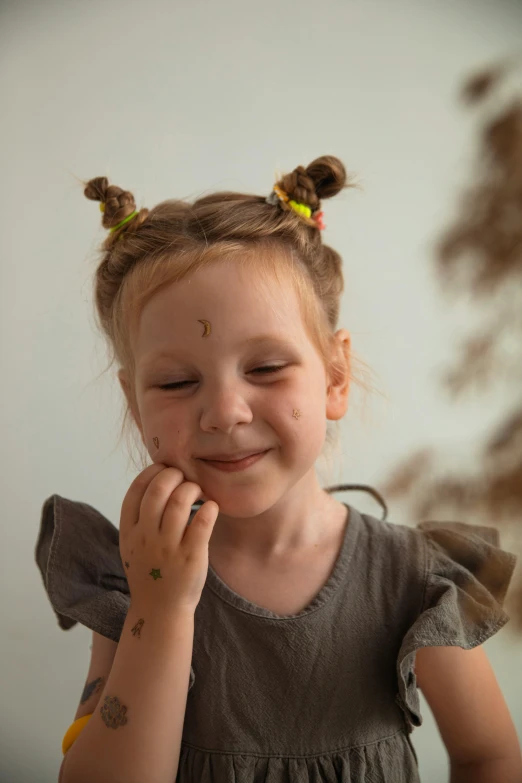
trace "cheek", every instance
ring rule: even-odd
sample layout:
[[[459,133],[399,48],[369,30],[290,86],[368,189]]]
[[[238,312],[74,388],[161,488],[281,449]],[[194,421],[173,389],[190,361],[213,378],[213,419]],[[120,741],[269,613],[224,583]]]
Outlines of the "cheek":
[[[279,400],[267,409],[265,418],[289,449],[294,448],[304,453],[321,449],[326,435],[327,422],[325,408],[326,399],[324,395],[316,394],[314,389],[306,390],[302,389],[290,394]]]
[[[166,410],[157,409],[148,416],[144,415],[142,420],[144,440],[151,458],[156,462],[164,462],[168,465],[181,467],[180,459],[187,451],[189,439],[189,434],[181,418],[169,415]]]
[[[327,429],[326,406],[326,393],[322,377],[318,373],[305,389],[299,389],[299,393],[293,397],[290,413],[290,422],[295,433],[301,444],[301,448],[307,451],[321,450],[326,434]],[[302,439],[307,439],[308,443],[303,447]],[[294,418],[294,410],[297,412]]]

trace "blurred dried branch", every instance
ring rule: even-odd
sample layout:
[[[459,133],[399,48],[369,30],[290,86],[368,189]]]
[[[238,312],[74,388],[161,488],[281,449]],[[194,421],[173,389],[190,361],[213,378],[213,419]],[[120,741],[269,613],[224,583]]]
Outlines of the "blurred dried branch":
[[[461,97],[466,106],[483,111],[477,158],[473,171],[473,183],[462,198],[456,220],[441,239],[436,252],[436,269],[441,288],[446,296],[465,296],[483,310],[487,307],[492,313],[481,313],[480,332],[466,337],[460,344],[458,361],[442,377],[442,386],[454,401],[471,389],[484,391],[500,378],[514,391],[520,388],[522,364],[522,77],[518,60],[511,59],[474,75],[464,83]],[[444,455],[437,461],[434,449],[422,449],[399,465],[378,489],[387,498],[403,498],[408,502],[413,519],[454,520],[497,528],[501,546],[519,557],[504,606],[511,619],[508,628],[522,634],[522,525],[522,390],[517,402],[499,416],[493,431],[472,459],[473,475],[444,466]],[[519,87],[506,95],[506,82],[512,78]],[[512,348],[508,351],[505,344],[511,336]]]

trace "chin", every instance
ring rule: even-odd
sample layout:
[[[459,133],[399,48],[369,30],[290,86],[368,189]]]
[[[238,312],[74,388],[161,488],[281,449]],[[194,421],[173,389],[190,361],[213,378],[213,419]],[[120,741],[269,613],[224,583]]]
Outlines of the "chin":
[[[223,491],[214,493],[211,499],[215,501],[219,507],[219,515],[235,518],[251,518],[259,516],[271,508],[278,501],[278,496],[271,497],[265,488],[260,487],[257,491],[252,486],[242,492],[236,488],[233,492],[229,491]]]

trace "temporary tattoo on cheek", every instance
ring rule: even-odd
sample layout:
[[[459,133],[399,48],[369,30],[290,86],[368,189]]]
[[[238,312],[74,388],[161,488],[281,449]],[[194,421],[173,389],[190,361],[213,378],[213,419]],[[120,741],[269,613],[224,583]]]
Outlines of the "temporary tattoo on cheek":
[[[209,321],[205,320],[199,320],[198,318],[198,322],[203,324],[205,330],[202,336],[203,337],[208,336],[211,332],[211,326]]]
[[[153,440],[153,442],[157,449],[158,447],[159,449],[159,439],[156,437],[154,437]]]
[[[301,414],[301,412],[299,410],[295,409],[293,411],[293,417],[297,419],[298,419]]]

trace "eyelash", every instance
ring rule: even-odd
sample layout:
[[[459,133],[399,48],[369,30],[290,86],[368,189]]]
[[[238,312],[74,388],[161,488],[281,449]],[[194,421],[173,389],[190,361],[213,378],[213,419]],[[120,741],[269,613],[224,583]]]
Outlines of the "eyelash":
[[[268,366],[256,368],[251,372],[261,371],[265,374],[272,374],[280,370],[284,369],[287,365],[280,366]],[[194,382],[187,381],[183,381],[159,386],[158,388],[162,390],[178,390],[182,388],[184,384],[189,384]]]

